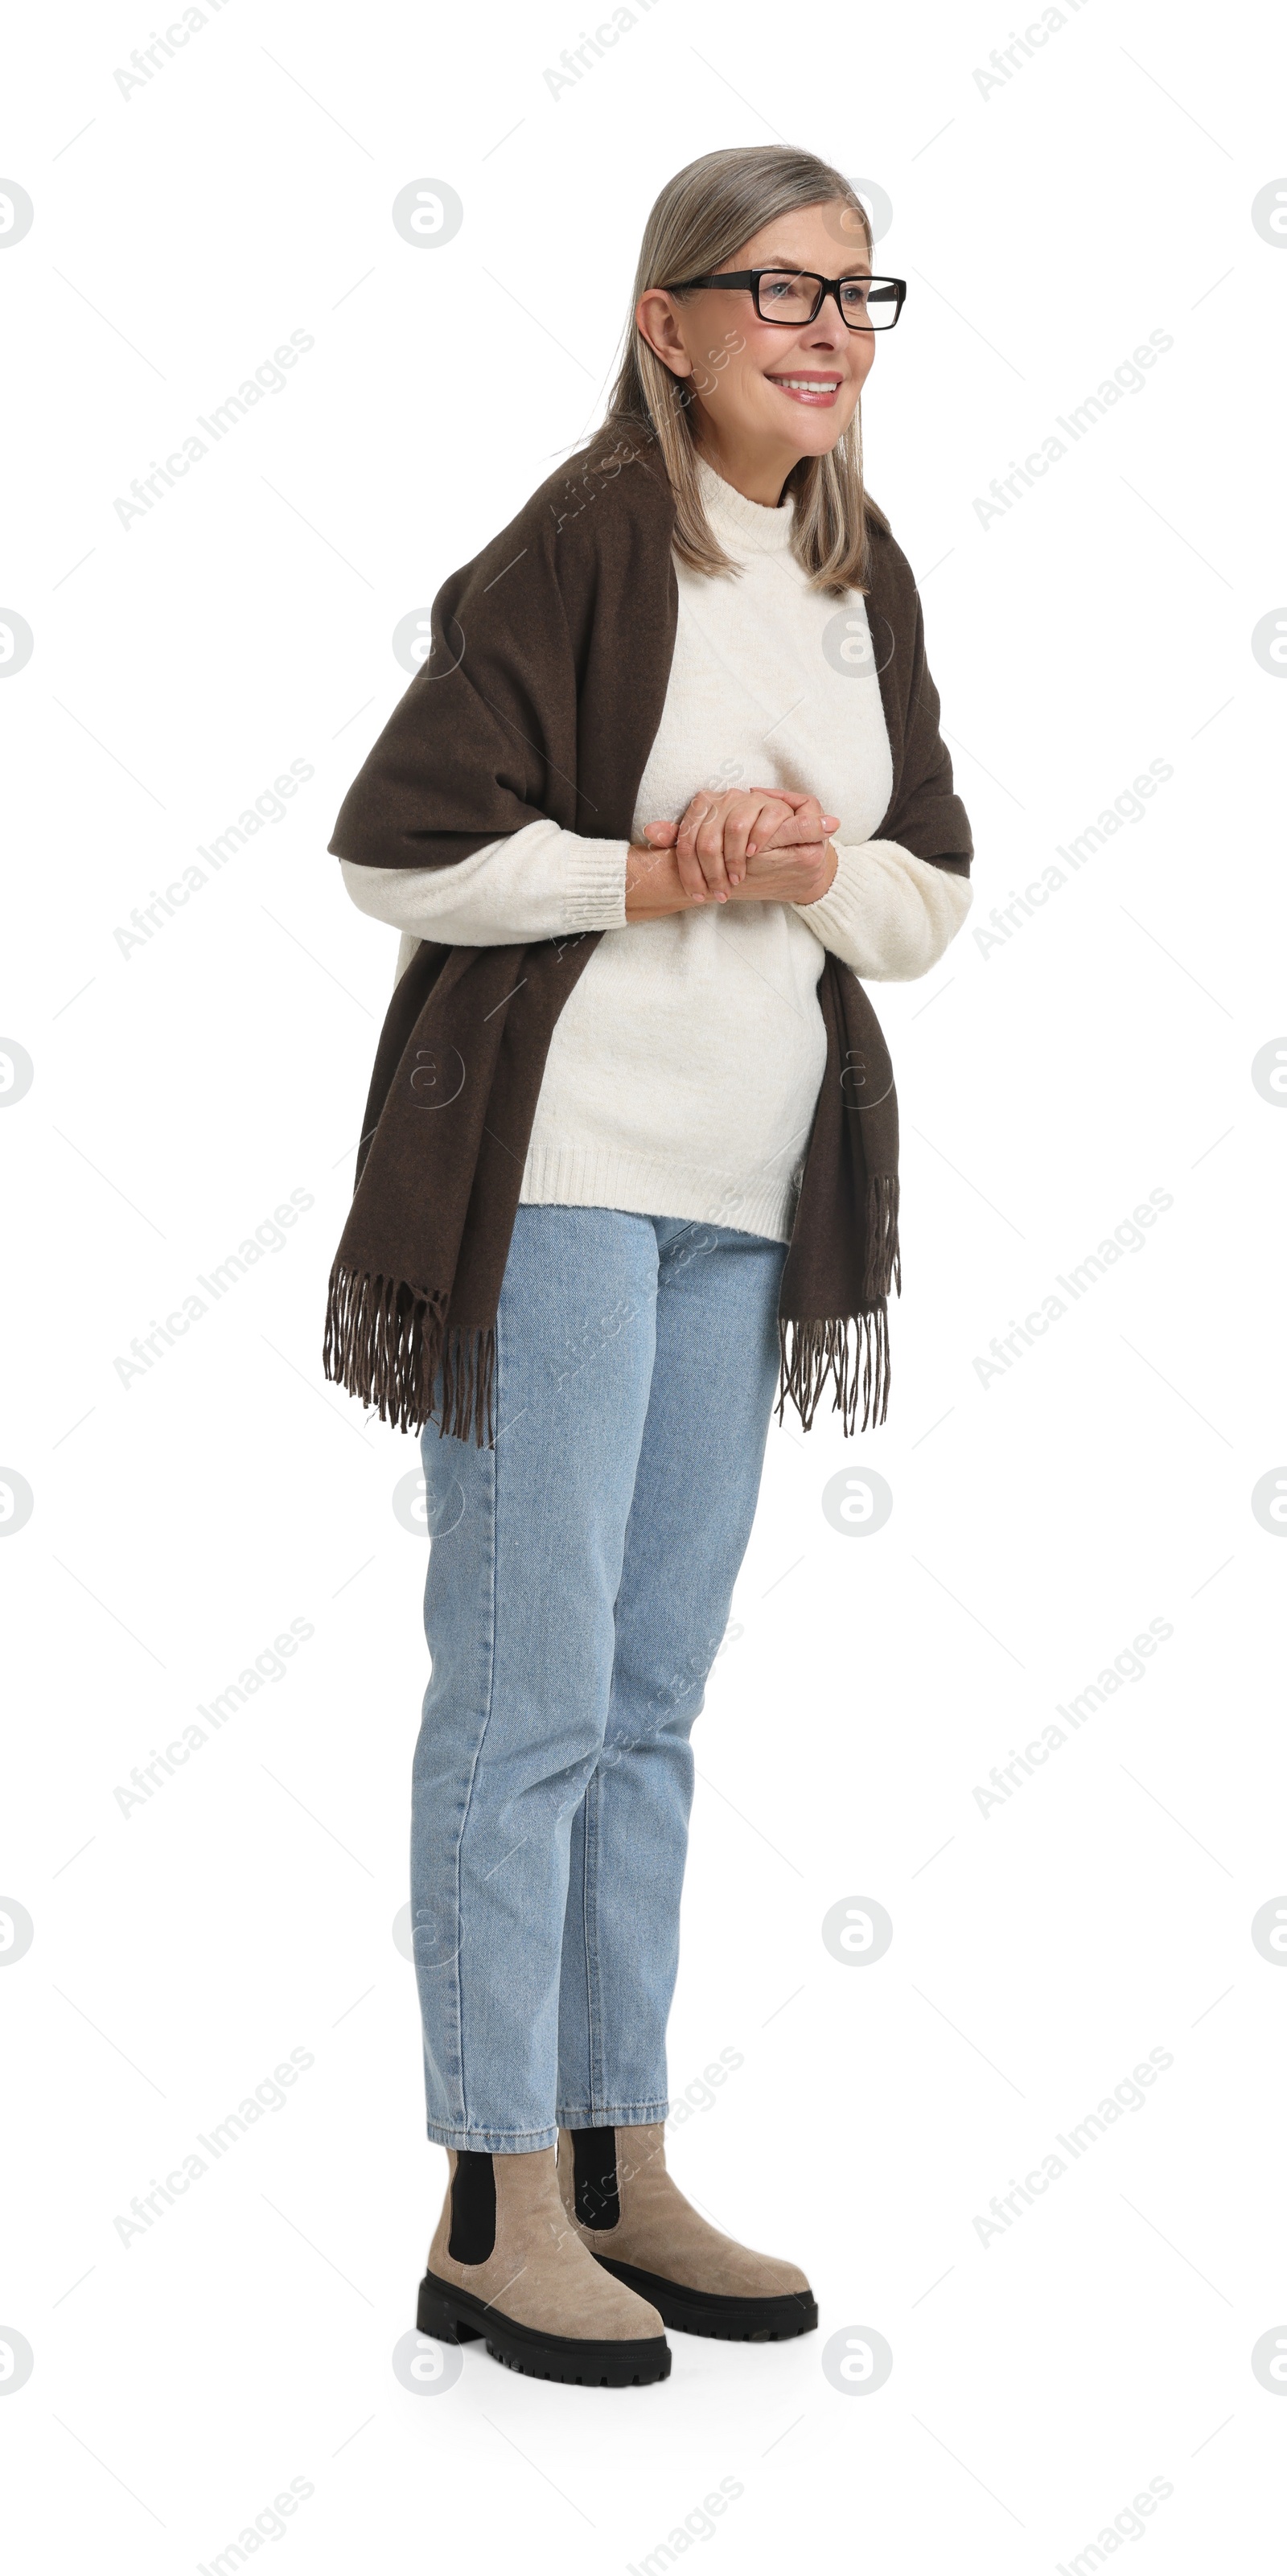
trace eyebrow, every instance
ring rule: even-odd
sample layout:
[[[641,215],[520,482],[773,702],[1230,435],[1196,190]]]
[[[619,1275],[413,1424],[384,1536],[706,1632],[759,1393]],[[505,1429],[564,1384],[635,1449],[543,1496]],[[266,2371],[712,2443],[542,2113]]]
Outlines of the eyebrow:
[[[760,260],[754,264],[762,269],[778,269],[795,272],[803,272],[807,264],[788,258],[778,257]],[[850,264],[839,273],[842,279],[865,276],[869,277],[874,273],[869,265]],[[820,272],[807,272],[815,275]]]

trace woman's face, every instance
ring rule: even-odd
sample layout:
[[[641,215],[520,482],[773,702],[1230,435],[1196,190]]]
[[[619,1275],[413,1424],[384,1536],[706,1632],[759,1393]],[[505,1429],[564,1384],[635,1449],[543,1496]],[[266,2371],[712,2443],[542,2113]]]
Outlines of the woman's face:
[[[676,378],[692,381],[699,443],[706,452],[780,485],[796,460],[829,452],[850,423],[874,355],[874,334],[850,330],[829,295],[813,321],[793,328],[758,318],[750,291],[709,287],[680,300],[657,288],[641,298],[637,325]],[[719,266],[721,271],[774,268],[810,270],[827,277],[870,275],[872,263],[863,226],[853,210],[840,202],[795,210],[766,226]]]

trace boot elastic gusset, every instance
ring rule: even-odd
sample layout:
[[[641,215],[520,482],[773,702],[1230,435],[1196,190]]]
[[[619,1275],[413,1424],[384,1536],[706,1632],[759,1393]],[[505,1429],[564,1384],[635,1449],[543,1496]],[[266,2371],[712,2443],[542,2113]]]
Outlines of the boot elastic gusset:
[[[689,2202],[666,2170],[664,2125],[656,2122],[633,2126],[559,2132],[557,2171],[564,2208],[580,2239],[614,2279],[646,2298],[669,2328],[728,2340],[779,2341],[817,2329],[818,2307],[805,2273],[789,2261],[754,2251],[716,2229]]]
[[[559,2193],[553,2148],[504,2155],[448,2150],[450,2177],[418,2299],[418,2329],[443,2341],[483,2340],[492,2356],[520,2372],[574,2384],[620,2386],[649,2384],[668,2376],[671,2360],[660,2313],[627,2284],[607,2276],[567,2219]]]

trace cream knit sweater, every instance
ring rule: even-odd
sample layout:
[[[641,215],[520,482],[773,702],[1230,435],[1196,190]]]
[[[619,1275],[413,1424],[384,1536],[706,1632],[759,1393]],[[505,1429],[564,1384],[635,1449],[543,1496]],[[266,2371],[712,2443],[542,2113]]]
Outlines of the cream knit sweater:
[[[400,974],[419,939],[478,947],[597,930],[604,934],[558,1018],[548,1055],[520,1192],[523,1202],[591,1204],[703,1220],[787,1242],[826,1050],[816,986],[828,948],[864,980],[910,980],[930,970],[962,924],[972,899],[969,882],[869,835],[888,805],[893,769],[862,597],[839,603],[812,589],[790,552],[791,503],[774,510],[748,501],[700,463],[703,500],[720,542],[741,568],[736,576],[702,577],[677,564],[679,625],[663,714],[639,789],[633,837],[651,820],[678,819],[697,790],[778,785],[813,793],[838,818],[836,879],[810,906],[735,900],[647,922],[625,922],[626,842],[589,840],[540,821],[446,869],[380,870],[341,861],[346,887],[361,909],[401,929]]]

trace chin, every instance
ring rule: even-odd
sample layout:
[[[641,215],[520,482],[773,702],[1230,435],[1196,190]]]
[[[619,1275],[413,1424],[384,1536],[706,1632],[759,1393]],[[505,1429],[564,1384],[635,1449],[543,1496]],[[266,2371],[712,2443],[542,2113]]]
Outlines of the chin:
[[[801,457],[822,456],[831,453],[838,443],[848,425],[847,421],[836,423],[819,415],[807,416],[808,426],[797,438]]]
[[[798,411],[790,440],[801,457],[827,455],[836,447],[854,417],[855,406],[842,416],[837,413],[802,409]],[[777,439],[782,437],[781,423],[775,419],[773,426]]]

